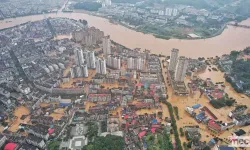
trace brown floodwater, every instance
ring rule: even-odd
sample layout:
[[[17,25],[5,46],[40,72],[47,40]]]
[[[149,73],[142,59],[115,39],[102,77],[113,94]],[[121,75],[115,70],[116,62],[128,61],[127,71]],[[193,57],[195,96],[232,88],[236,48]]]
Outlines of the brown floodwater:
[[[172,48],[176,48],[180,49],[180,54],[189,57],[196,58],[201,56],[206,57],[210,57],[219,56],[223,54],[228,53],[233,50],[240,50],[246,47],[250,46],[250,29],[240,28],[229,26],[218,36],[211,38],[207,39],[193,40],[187,40],[173,39],[167,40],[156,38],[150,34],[144,34],[127,28],[120,25],[116,25],[111,23],[106,19],[82,13],[64,13],[60,12],[56,14],[38,15],[7,19],[0,21],[0,29],[14,26],[23,23],[30,21],[34,21],[43,19],[47,17],[63,17],[75,19],[83,19],[87,20],[90,26],[94,26],[98,28],[103,31],[106,35],[110,35],[112,40],[125,46],[129,48],[135,48],[150,49],[153,53],[160,54],[169,55]],[[250,19],[243,21],[243,25],[244,24],[250,25]]]
[[[21,106],[17,107],[14,111],[14,116],[18,117],[13,121],[12,120],[11,125],[9,129],[7,130],[14,132],[16,132],[18,129],[20,123],[28,123],[30,119],[30,116],[27,117],[23,120],[21,119],[22,115],[29,115],[30,112],[28,108],[24,106]]]

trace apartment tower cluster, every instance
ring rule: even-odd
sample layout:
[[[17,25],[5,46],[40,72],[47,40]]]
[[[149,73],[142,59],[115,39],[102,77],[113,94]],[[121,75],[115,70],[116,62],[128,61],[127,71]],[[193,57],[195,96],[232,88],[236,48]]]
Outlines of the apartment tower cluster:
[[[102,7],[107,7],[112,5],[112,1],[110,0],[103,0],[102,3]]]
[[[109,55],[108,54],[107,61],[107,66],[113,69],[121,69],[121,60],[119,56]]]
[[[75,61],[75,65],[70,68],[71,77],[73,78],[82,77],[88,77],[88,66],[86,62],[85,61],[84,54],[83,56],[83,51],[80,49],[76,49],[75,51],[74,49]]]
[[[177,49],[172,49],[168,69],[169,74],[172,88],[173,88],[174,94],[179,95],[187,95],[189,94],[186,86],[184,82],[184,81],[188,67],[189,61],[189,59],[183,56],[178,57],[179,53],[179,50]]]
[[[104,58],[96,58],[94,51],[84,50],[78,49],[74,51],[75,57],[75,65],[70,68],[71,76],[73,78],[84,77],[88,77],[88,69],[96,69],[96,73],[99,74],[106,74],[106,64],[112,68],[116,69],[120,69],[120,58],[115,56],[111,55],[111,43],[110,36],[104,36],[104,32],[97,29],[93,27],[82,30],[73,32],[72,37],[74,41],[86,46],[87,47],[97,44],[102,42],[102,47],[104,55]]]
[[[110,56],[111,52],[111,43],[110,36],[104,36],[104,38],[102,40],[102,45],[104,57],[107,58],[109,54]]]
[[[174,80],[177,82],[183,82],[185,77],[188,66],[188,58],[187,58],[183,56],[178,57],[179,51],[178,49],[172,49],[171,53],[169,66],[168,69],[170,72],[174,73]]]
[[[145,62],[146,63],[145,59],[144,59],[140,57],[128,57],[127,60],[127,68],[133,70],[138,70],[140,71],[145,70],[145,64],[146,66]]]
[[[84,45],[89,46],[97,44],[97,42],[100,42],[104,36],[104,32],[99,30],[94,27],[92,27],[82,30],[76,31],[72,33],[72,39],[76,42],[80,43]]]
[[[105,36],[103,39],[103,43],[102,48],[103,46],[103,52],[104,56],[107,61],[106,60],[106,64],[109,68],[116,69],[121,69],[121,58],[118,56],[113,55],[111,52],[111,43],[110,36]]]

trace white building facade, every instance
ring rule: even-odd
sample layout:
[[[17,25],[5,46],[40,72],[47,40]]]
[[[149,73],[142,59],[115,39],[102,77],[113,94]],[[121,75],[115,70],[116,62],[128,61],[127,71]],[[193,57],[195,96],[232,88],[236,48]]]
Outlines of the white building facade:
[[[186,73],[188,66],[188,58],[184,57],[185,56],[180,56],[178,60],[178,61],[175,72],[175,81],[182,82],[183,82],[186,75]]]
[[[172,49],[171,51],[170,62],[168,68],[169,71],[175,71],[178,59],[178,55],[179,51],[178,49]]]
[[[95,62],[96,60],[95,55],[93,51],[84,51],[83,55],[84,53],[84,58],[86,61],[88,68],[95,69],[96,67]]]
[[[103,43],[102,44],[104,45],[102,45],[104,57],[107,58],[107,56],[111,54],[111,43],[110,36],[105,36],[103,39]]]
[[[144,70],[145,70],[145,59],[144,59],[140,57],[130,57],[128,58],[127,59],[127,68],[133,70],[141,70],[139,71]]]
[[[84,64],[85,59],[84,61],[83,51],[80,49],[76,49],[75,51],[74,49],[75,59],[75,63],[76,65],[80,65]]]
[[[111,55],[110,55],[108,56],[107,57],[107,66],[113,69],[121,69],[121,61],[120,57],[115,56]]]
[[[96,61],[96,73],[102,74],[106,74],[107,73],[106,70],[106,63],[105,59],[101,58],[98,58]]]

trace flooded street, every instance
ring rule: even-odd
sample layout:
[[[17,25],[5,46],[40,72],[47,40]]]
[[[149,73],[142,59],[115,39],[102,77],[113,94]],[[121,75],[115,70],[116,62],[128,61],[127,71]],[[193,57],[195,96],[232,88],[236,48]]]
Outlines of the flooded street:
[[[28,108],[24,106],[20,106],[16,108],[14,112],[14,116],[16,116],[16,119],[12,122],[10,127],[9,130],[9,131],[16,132],[19,128],[19,124],[22,123],[28,123],[30,116],[27,117],[23,120],[21,119],[22,115],[29,115],[30,112]]]
[[[99,29],[103,31],[106,35],[110,35],[112,40],[125,46],[129,48],[137,48],[150,49],[153,53],[160,54],[169,55],[172,48],[176,48],[180,49],[180,54],[189,57],[196,58],[201,56],[204,57],[210,57],[219,56],[223,54],[229,53],[233,50],[240,50],[246,47],[250,46],[250,29],[241,28],[237,28],[232,26],[228,26],[221,35],[211,38],[207,39],[193,40],[185,40],[173,39],[167,40],[155,38],[155,37],[149,34],[144,34],[127,28],[120,25],[116,25],[111,23],[106,19],[82,13],[64,13],[60,12],[55,14],[38,15],[7,19],[0,21],[0,29],[11,27],[23,23],[30,21],[34,21],[44,19],[48,17],[62,17],[76,19],[84,19],[88,21],[89,26],[94,26]],[[242,22],[243,24],[250,25],[250,19]],[[59,36],[58,38],[69,37],[67,36]]]
[[[186,126],[195,125],[199,125],[201,134],[202,134],[202,139],[200,140],[208,141],[212,138],[216,136],[218,136],[221,138],[226,138],[230,135],[232,131],[239,127],[236,126],[228,131],[225,131],[219,134],[212,133],[212,132],[208,130],[207,126],[205,124],[199,123],[186,112],[185,109],[187,106],[191,107],[196,104],[201,104],[201,109],[204,105],[205,106],[211,110],[218,118],[219,121],[222,121],[227,123],[232,121],[233,120],[228,117],[229,112],[235,108],[234,106],[230,107],[224,107],[220,109],[215,109],[209,102],[208,98],[204,95],[200,98],[200,92],[198,91],[194,92],[194,94],[187,96],[177,96],[173,94],[172,93],[172,88],[168,86],[167,88],[169,97],[168,101],[172,104],[173,107],[176,106],[178,107],[179,117],[180,118],[177,122],[178,128]],[[242,94],[235,92],[231,85],[225,81],[224,77],[224,73],[219,71],[209,71],[209,66],[204,72],[196,74],[200,77],[200,78],[204,80],[207,78],[211,78],[213,82],[213,83],[220,82],[224,82],[226,87],[225,92],[230,96],[228,97],[232,97],[237,100],[237,104],[241,104],[245,105],[250,106],[250,98]],[[250,131],[250,127],[248,126],[243,128],[246,132]],[[164,73],[167,69],[163,69],[163,75],[166,83],[166,74]],[[180,138],[182,142],[187,141],[185,137],[180,137]],[[168,113],[167,107],[166,109],[162,109],[164,113]],[[190,77],[188,77],[185,82],[187,83],[190,79]],[[199,109],[196,109],[194,112],[199,113]],[[216,66],[212,65],[211,64],[211,68],[215,67],[216,69]],[[246,134],[249,135],[249,133]]]
[[[210,78],[211,78],[214,83],[219,82],[224,82],[226,87],[225,90],[225,92],[230,96],[228,97],[232,97],[237,100],[238,104],[242,104],[250,106],[250,98],[243,94],[238,93],[234,90],[230,84],[226,82],[224,77],[224,73],[223,73],[219,71],[211,71],[211,72],[207,70],[203,73],[199,74],[199,77],[203,79]],[[215,67],[217,66],[211,66],[211,68]]]

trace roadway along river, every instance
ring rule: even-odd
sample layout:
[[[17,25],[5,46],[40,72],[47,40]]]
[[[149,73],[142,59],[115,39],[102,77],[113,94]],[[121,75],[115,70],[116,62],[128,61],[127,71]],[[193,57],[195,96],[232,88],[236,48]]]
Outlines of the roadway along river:
[[[125,27],[118,25],[111,24],[108,20],[103,18],[81,13],[63,13],[61,12],[56,14],[47,14],[46,17],[64,17],[68,18],[77,19],[83,19],[87,20],[90,26],[94,26],[105,32],[106,35],[110,35],[112,40],[125,46],[129,48],[135,48],[150,49],[153,53],[160,54],[169,55],[172,48],[176,48],[180,49],[180,54],[189,57],[196,58],[201,56],[204,57],[209,57],[220,56],[223,54],[229,53],[233,50],[241,50],[249,46],[250,46],[250,29],[238,28],[229,26],[225,29],[221,35],[211,38],[207,39],[195,40],[185,40],[173,39],[169,40],[159,39],[149,34],[145,34],[131,30]],[[0,29],[14,26],[23,23],[30,21],[34,21],[44,19],[45,17],[44,15],[33,15],[35,16],[30,16],[8,19],[0,21]],[[250,19],[249,19],[245,21],[242,23],[244,24],[250,25]]]

